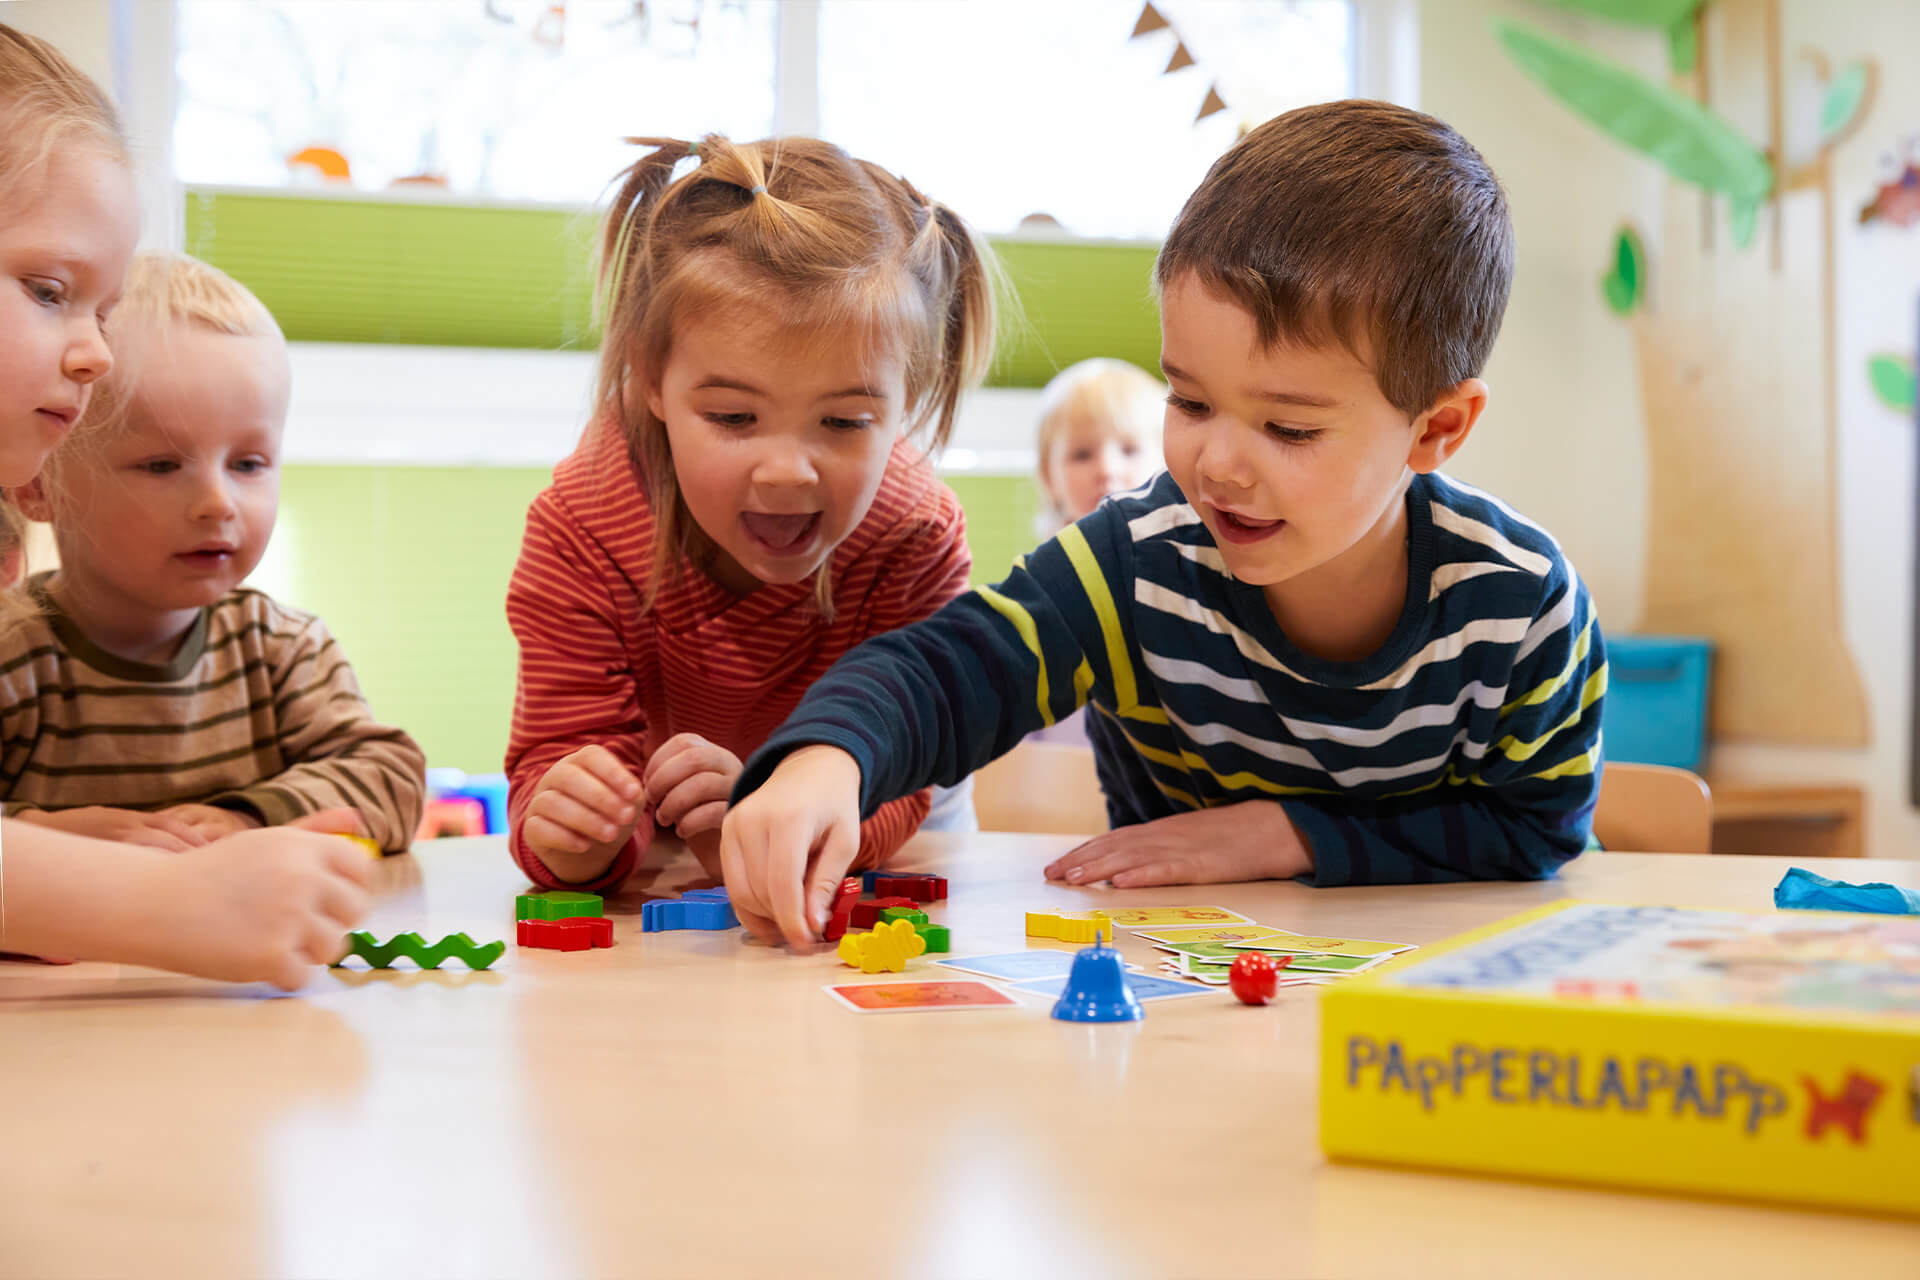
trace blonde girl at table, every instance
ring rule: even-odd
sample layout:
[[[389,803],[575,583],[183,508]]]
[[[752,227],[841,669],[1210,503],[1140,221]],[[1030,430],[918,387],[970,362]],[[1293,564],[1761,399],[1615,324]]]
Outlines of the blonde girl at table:
[[[816,139],[788,138],[739,144],[712,134],[698,142],[639,138],[650,150],[623,174],[601,237],[599,294],[605,326],[595,411],[581,442],[531,508],[506,607],[521,653],[509,754],[511,854],[540,885],[614,888],[637,867],[657,832],[675,833],[717,875],[720,824],[743,758],[759,747],[819,675],[862,640],[927,617],[965,589],[970,565],[959,504],[908,436],[945,444],[961,393],[983,373],[993,350],[994,293],[991,255],[957,214],[900,178]],[[917,789],[884,803],[860,825],[855,867],[884,863],[929,816],[931,790]]]
[[[176,853],[8,821],[0,821],[0,951],[137,964],[232,981],[266,980],[287,990],[300,987],[311,967],[336,958],[344,933],[365,913],[372,865],[361,849],[334,836],[280,828],[245,832]],[[0,487],[15,488],[32,482],[53,450],[82,423],[92,387],[113,365],[104,330],[136,245],[137,213],[127,147],[114,110],[100,89],[48,44],[0,24]],[[23,626],[34,606],[13,592],[0,601],[0,630]],[[0,510],[16,526],[20,517],[9,498]]]

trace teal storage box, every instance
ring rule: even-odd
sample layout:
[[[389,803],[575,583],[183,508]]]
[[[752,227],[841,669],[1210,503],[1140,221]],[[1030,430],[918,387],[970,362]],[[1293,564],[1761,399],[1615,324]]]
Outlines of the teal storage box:
[[[1606,639],[1609,679],[1602,719],[1604,758],[1609,761],[1669,765],[1698,771],[1705,753],[1711,642],[1695,637],[1608,635]]]

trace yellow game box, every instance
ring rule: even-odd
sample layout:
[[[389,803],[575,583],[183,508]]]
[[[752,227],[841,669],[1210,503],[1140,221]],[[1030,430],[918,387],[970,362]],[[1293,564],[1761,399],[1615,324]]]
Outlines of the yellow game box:
[[[1328,989],[1322,999],[1321,1142],[1331,1157],[1920,1215],[1920,918],[1813,912],[1744,912],[1566,902],[1517,916],[1424,950]]]

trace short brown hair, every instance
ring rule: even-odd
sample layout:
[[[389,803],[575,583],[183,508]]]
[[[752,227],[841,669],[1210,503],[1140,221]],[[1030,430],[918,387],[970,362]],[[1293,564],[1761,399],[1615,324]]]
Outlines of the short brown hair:
[[[1154,282],[1159,290],[1186,274],[1249,311],[1262,343],[1340,344],[1370,363],[1385,399],[1412,417],[1428,409],[1445,389],[1481,372],[1501,324],[1513,273],[1513,233],[1503,190],[1481,155],[1455,130],[1434,117],[1381,101],[1344,100],[1292,110],[1254,129],[1217,161],[1177,216],[1156,262]]]
[[[652,150],[620,175],[599,243],[598,302],[604,328],[595,406],[622,429],[652,506],[657,539],[649,601],[681,557],[699,549],[702,537],[680,498],[665,426],[653,417],[644,394],[669,354],[674,326],[701,311],[771,296],[798,320],[854,324],[897,344],[905,362],[908,430],[925,430],[935,448],[946,444],[961,393],[985,373],[994,347],[998,271],[991,251],[953,210],[924,196],[907,181],[819,139],[791,137],[737,144],[718,134],[694,142],[661,138],[629,139]],[[823,611],[832,614],[824,564],[816,588]],[[689,159],[696,165],[676,178],[676,168]]]

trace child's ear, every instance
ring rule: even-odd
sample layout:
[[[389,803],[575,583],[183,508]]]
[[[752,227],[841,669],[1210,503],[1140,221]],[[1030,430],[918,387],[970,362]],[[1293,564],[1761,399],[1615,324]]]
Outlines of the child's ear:
[[[1415,439],[1408,461],[1409,468],[1424,475],[1436,470],[1456,452],[1465,441],[1486,406],[1489,396],[1489,386],[1480,378],[1469,378],[1445,390],[1415,423]]]
[[[29,520],[44,523],[52,519],[51,505],[47,500],[43,478],[37,477],[23,486],[6,489],[6,498]]]

